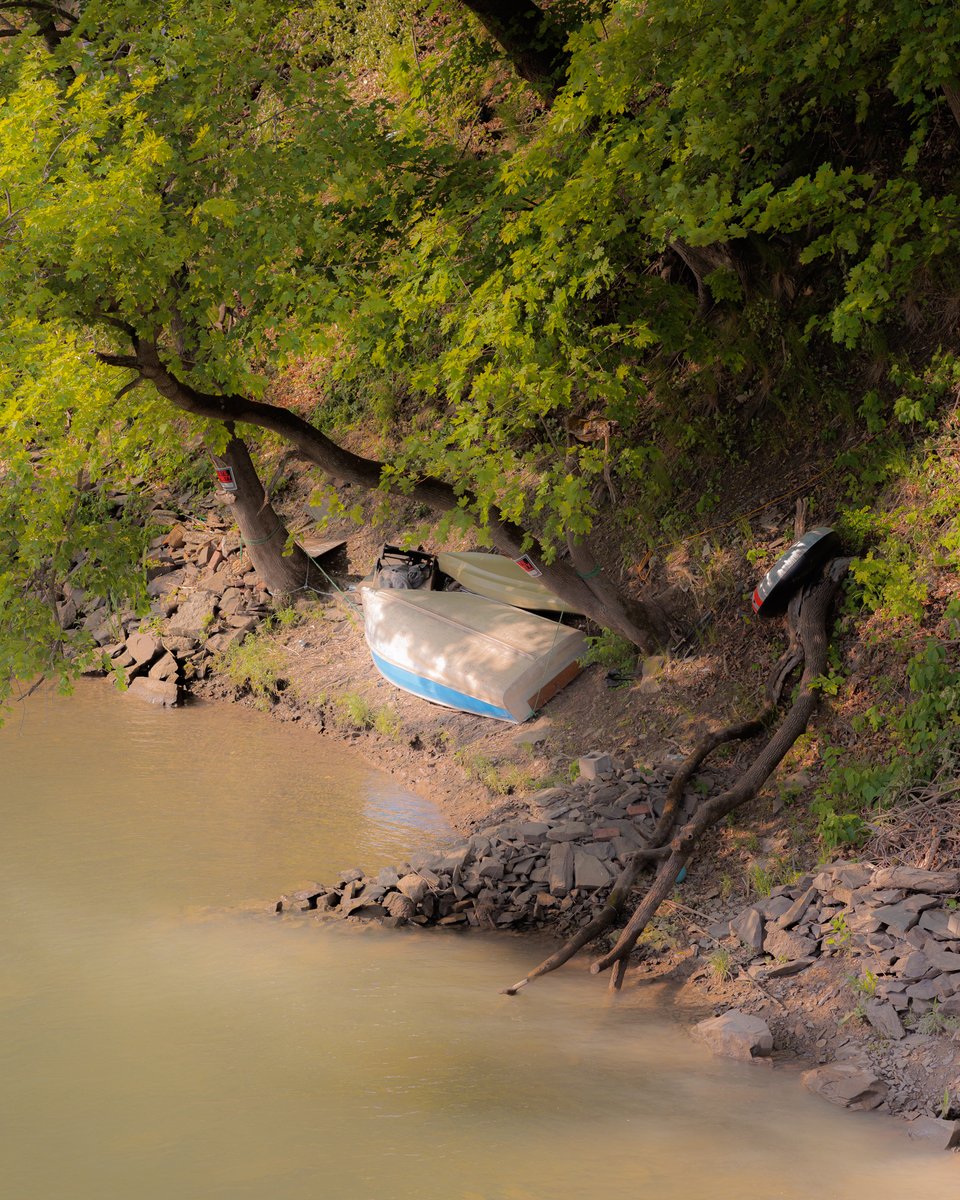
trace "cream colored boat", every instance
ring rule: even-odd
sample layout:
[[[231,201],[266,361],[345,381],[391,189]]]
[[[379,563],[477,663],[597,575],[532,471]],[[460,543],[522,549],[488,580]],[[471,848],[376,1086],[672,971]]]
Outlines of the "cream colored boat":
[[[477,552],[442,552],[437,555],[438,567],[467,590],[496,601],[529,610],[565,613],[573,613],[578,611],[564,602],[536,579],[531,577],[511,559],[500,555]]]
[[[581,671],[578,661],[587,648],[583,634],[568,626],[468,592],[440,592],[361,587],[367,642],[376,666],[387,680],[404,690],[447,707],[517,723],[525,721]]]

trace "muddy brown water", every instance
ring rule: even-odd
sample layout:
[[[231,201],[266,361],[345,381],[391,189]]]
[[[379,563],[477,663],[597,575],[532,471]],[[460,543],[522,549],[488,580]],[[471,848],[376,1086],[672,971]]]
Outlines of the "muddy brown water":
[[[0,897],[0,1190],[11,1200],[443,1200],[592,1200],[616,1195],[648,1200],[830,1200],[956,1197],[960,1188],[960,1159],[919,1153],[890,1119],[842,1114],[801,1091],[796,1076],[712,1059],[686,1035],[663,994],[627,995],[611,1006],[598,982],[578,969],[565,971],[513,1000],[497,994],[539,956],[543,946],[508,937],[327,927],[267,915],[261,902],[299,880],[329,877],[344,866],[379,867],[451,834],[433,808],[321,738],[236,708],[205,706],[163,713],[89,683],[68,699],[38,694],[0,730]]]

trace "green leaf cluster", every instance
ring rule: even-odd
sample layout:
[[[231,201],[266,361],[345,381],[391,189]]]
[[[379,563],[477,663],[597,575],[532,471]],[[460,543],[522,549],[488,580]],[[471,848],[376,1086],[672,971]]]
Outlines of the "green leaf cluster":
[[[549,558],[571,536],[586,537],[618,487],[632,492],[630,515],[651,541],[680,474],[697,479],[705,448],[726,460],[749,434],[742,428],[763,410],[815,425],[842,413],[876,432],[893,425],[923,428],[947,393],[925,367],[939,339],[938,381],[956,370],[943,316],[960,295],[956,91],[960,14],[948,0],[727,0],[723,3],[569,1],[550,10],[568,36],[568,79],[550,108],[518,79],[500,49],[455,0],[411,6],[380,0],[352,9],[330,0],[87,0],[53,52],[25,16],[0,58],[0,305],[6,393],[20,398],[0,430],[5,548],[0,557],[12,633],[3,669],[24,675],[54,634],[40,596],[69,569],[108,592],[139,551],[131,531],[73,503],[82,466],[96,483],[112,461],[131,476],[148,448],[185,441],[149,384],[115,398],[131,371],[96,365],[95,352],[122,364],[138,342],[155,343],[176,377],[204,393],[282,400],[285,369],[309,359],[317,395],[301,409],[334,439],[356,424],[380,436],[384,489],[409,490],[426,475],[445,480],[461,498],[449,522],[486,529],[496,514],[538,535]],[[866,604],[895,594],[867,554],[854,569]]]

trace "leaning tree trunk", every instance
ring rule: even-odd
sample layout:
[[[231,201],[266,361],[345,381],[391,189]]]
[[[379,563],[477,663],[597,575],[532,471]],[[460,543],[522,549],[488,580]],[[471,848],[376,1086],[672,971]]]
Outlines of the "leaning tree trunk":
[[[288,537],[286,526],[271,504],[244,441],[233,434],[223,453],[216,456],[217,464],[231,468],[237,491],[224,493],[231,498],[231,511],[236,520],[246,550],[261,582],[273,596],[291,595],[308,589],[321,587],[322,577],[312,561],[298,544],[294,544],[291,553],[284,553]]]
[[[672,782],[661,818],[649,846],[636,852],[625,867],[600,914],[504,994],[513,995],[535,979],[558,968],[616,922],[644,865],[655,862],[659,865],[653,880],[612,949],[593,963],[590,970],[595,974],[612,967],[611,988],[620,989],[628,956],[663,901],[669,897],[679,876],[704,834],[726,816],[753,798],[806,728],[820,698],[814,682],[826,670],[828,646],[827,626],[832,602],[849,560],[833,560],[820,580],[803,588],[791,603],[788,617],[790,644],[769,677],[766,704],[754,718],[702,736]],[[667,844],[679,812],[683,790],[695,770],[711,751],[724,742],[752,737],[764,729],[772,716],[787,679],[803,657],[804,670],[792,705],[782,722],[734,786],[695,810],[672,840]]]
[[[554,99],[562,82],[563,73],[569,61],[563,35],[546,12],[530,0],[462,0],[465,7],[472,11],[510,59],[518,75],[549,100]]]
[[[157,343],[136,338],[129,330],[136,353],[132,355],[97,353],[100,360],[108,365],[134,370],[174,406],[193,415],[225,423],[244,422],[276,433],[326,474],[371,490],[382,488],[386,464],[361,456],[336,443],[294,411],[239,395],[203,393],[177,378],[163,361]],[[628,612],[622,605],[613,610],[603,597],[604,582],[601,575],[586,579],[573,565],[555,560],[547,565],[542,547],[534,536],[490,506],[488,531],[497,550],[515,559],[527,551],[537,560],[546,586],[571,607],[603,627],[613,630],[648,654],[663,649],[667,616],[655,599],[631,606]],[[471,493],[434,477],[422,477],[414,481],[393,483],[389,491],[421,502],[440,512],[451,512],[471,503]]]

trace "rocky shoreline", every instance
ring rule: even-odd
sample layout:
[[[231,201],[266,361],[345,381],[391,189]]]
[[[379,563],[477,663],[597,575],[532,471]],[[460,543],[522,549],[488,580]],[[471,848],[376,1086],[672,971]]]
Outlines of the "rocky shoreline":
[[[730,1008],[693,1031],[717,1053],[735,1058],[767,1059],[778,1050],[791,1058],[799,1051],[819,1063],[803,1074],[804,1085],[837,1106],[895,1113],[908,1118],[907,1133],[936,1149],[960,1146],[960,1052],[955,1037],[960,1027],[960,872],[840,860],[823,867],[731,914],[718,905],[688,932],[694,958],[737,954],[738,970],[757,987],[762,1000],[752,1006],[768,1015],[778,1037],[761,1017]],[[548,789],[527,798],[525,814],[482,827],[458,845],[367,874],[358,867],[346,871],[329,884],[313,884],[278,899],[275,912],[325,919],[376,920],[391,928],[403,925],[545,931],[561,936],[584,926],[601,908],[629,854],[649,838],[677,762],[641,770],[626,760],[597,752],[580,759],[580,777],[568,786]],[[825,1005],[826,1022],[789,1022],[790,999],[809,999],[810,994],[842,1003]]]
[[[115,614],[105,598],[88,596],[66,582],[58,602],[58,615],[63,629],[78,628],[89,634],[98,649],[88,655],[88,674],[120,673],[133,696],[158,706],[173,707],[182,702],[186,689],[210,674],[215,657],[244,640],[269,615],[269,594],[260,584],[253,567],[243,559],[241,540],[211,503],[202,528],[193,528],[169,509],[155,508],[152,519],[171,528],[151,542],[147,587],[152,615],[144,620],[130,609]]]
[[[345,872],[330,886],[316,885],[277,900],[277,912],[295,906],[336,916],[379,920],[392,927],[409,922],[420,925],[467,926],[500,929],[549,930],[561,935],[586,923],[601,906],[630,853],[646,844],[669,783],[669,767],[654,772],[635,769],[630,761],[594,753],[580,760],[580,777],[569,786],[546,789],[526,798],[526,818],[483,826],[462,844],[443,852],[425,853],[368,877],[359,867]]]
[[[631,973],[638,986],[650,971],[685,973],[700,1005],[766,1022],[771,1047],[763,1036],[746,1056],[764,1062],[801,1057],[814,1064],[804,1081],[833,1103],[854,1108],[873,1108],[909,1117],[908,1131],[933,1146],[952,1149],[960,1138],[960,1057],[955,1036],[960,1022],[960,872],[838,861],[736,909],[714,889],[693,899],[696,910],[674,903],[674,917],[683,927],[682,946],[644,945],[642,962]],[[597,752],[579,759],[577,779],[515,800],[506,820],[480,822],[460,844],[367,875],[357,866],[325,885],[315,884],[280,898],[275,907],[286,916],[380,921],[387,926],[412,925],[546,933],[560,938],[580,928],[601,908],[629,854],[646,844],[682,755],[667,757],[655,767],[635,765],[630,756]],[[63,628],[83,627],[99,649],[89,659],[89,673],[122,675],[132,695],[156,705],[174,706],[202,681],[215,681],[219,655],[257,631],[270,612],[269,598],[243,554],[241,541],[213,501],[201,523],[179,518],[174,505],[155,509],[154,519],[170,528],[152,543],[148,585],[153,615],[145,620],[130,611],[114,614],[106,603],[65,586],[58,605]],[[280,698],[276,715],[289,715],[289,705]],[[699,786],[710,787],[711,774],[702,772]]]

